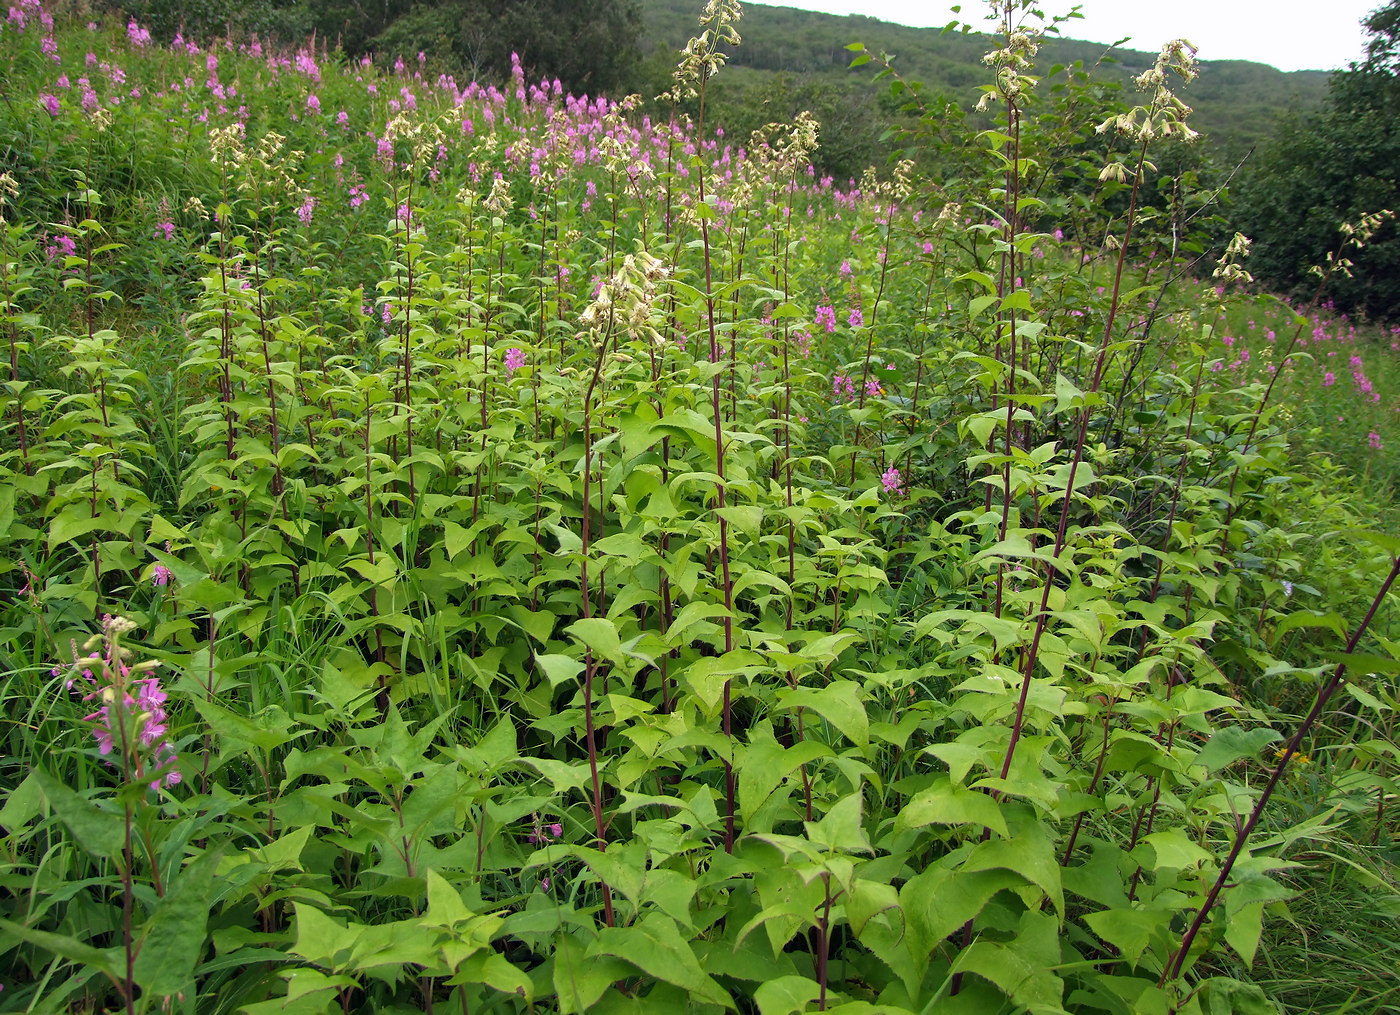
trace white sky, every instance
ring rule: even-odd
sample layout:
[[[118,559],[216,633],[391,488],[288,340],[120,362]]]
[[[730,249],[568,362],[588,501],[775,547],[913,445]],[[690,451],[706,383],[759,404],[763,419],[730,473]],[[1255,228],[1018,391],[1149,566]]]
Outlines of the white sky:
[[[1362,57],[1365,38],[1358,21],[1383,4],[1385,0],[1328,0],[1324,4],[1299,0],[1079,0],[1083,19],[1068,22],[1061,29],[1062,36],[1107,44],[1131,35],[1127,48],[1154,51],[1171,38],[1184,37],[1197,46],[1202,60],[1242,59],[1265,63],[1287,71],[1303,69],[1333,70]],[[860,14],[915,27],[941,27],[956,17],[980,27],[988,6],[978,0],[963,2],[960,16],[952,13],[950,0],[776,0],[769,6],[785,6],[836,14]],[[1039,5],[1047,15],[1067,13],[1073,0],[1045,0]]]

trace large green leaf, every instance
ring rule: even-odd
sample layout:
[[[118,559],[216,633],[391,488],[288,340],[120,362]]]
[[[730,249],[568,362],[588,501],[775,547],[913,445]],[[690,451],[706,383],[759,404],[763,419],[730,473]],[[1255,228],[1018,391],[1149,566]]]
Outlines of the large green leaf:
[[[727,992],[703,972],[694,952],[680,933],[674,921],[660,913],[649,913],[630,927],[606,927],[600,930],[597,939],[587,950],[588,957],[604,955],[623,959],[657,979],[681,988],[700,1000],[732,1010],[735,1006]]]
[[[209,899],[215,885],[214,873],[220,858],[219,850],[210,849],[191,863],[175,878],[143,930],[134,975],[144,991],[161,997],[194,990],[194,971],[206,943],[206,926],[209,913]]]
[[[124,820],[121,814],[103,809],[77,793],[42,769],[35,769],[32,774],[49,804],[83,849],[98,860],[112,860],[120,854],[124,838]]]

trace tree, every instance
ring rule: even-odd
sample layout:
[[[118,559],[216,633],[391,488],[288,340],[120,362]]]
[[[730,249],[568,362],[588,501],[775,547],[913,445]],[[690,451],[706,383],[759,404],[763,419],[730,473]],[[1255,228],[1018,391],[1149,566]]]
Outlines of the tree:
[[[1365,62],[1333,75],[1325,107],[1315,113],[1290,118],[1250,166],[1236,194],[1238,226],[1256,241],[1250,267],[1258,278],[1297,296],[1311,292],[1317,284],[1311,273],[1340,242],[1342,225],[1381,209],[1400,210],[1400,0],[1393,0],[1361,22],[1370,34]],[[1360,311],[1379,320],[1400,320],[1400,235],[1392,223],[1364,248],[1349,255],[1354,264],[1351,278],[1335,274],[1326,293],[1341,310]]]
[[[358,0],[302,0],[316,14],[315,25],[327,38],[340,39],[350,56],[373,51],[388,57],[411,57],[421,50],[472,77],[504,79],[511,73],[513,53],[518,55],[528,79],[558,78],[565,89],[577,93],[613,92],[625,88],[637,59],[640,16],[635,0],[430,0],[410,5],[399,0],[363,4]]]

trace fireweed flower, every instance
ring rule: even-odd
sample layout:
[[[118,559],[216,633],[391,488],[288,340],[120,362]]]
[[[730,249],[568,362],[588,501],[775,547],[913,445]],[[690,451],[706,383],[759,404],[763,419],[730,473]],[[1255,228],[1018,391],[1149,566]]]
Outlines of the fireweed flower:
[[[525,354],[521,349],[512,347],[506,351],[504,362],[507,377],[510,377],[517,370],[524,366],[526,362],[526,358]]]
[[[154,671],[160,664],[154,660],[132,662],[133,652],[121,644],[123,636],[136,628],[134,623],[126,618],[105,616],[101,632],[87,642],[81,656],[76,648],[66,687],[84,701],[97,703],[97,708],[83,718],[94,725],[92,731],[100,755],[132,783],[148,783],[151,789],[173,786],[181,782],[176,753],[168,738],[167,695]]]
[[[891,466],[882,474],[881,481],[885,492],[892,495],[902,495],[905,491],[901,473],[895,466]]]
[[[828,333],[835,331],[836,325],[836,320],[834,307],[827,305],[820,305],[816,308],[815,325],[824,327]]]
[[[833,395],[838,399],[851,399],[855,397],[855,392],[853,379],[849,376],[837,374],[833,376]]]
[[[562,838],[563,831],[562,824],[557,822],[541,825],[537,818],[530,832],[526,834],[526,841],[532,844],[544,845]]]
[[[168,585],[172,577],[172,573],[169,568],[161,564],[157,564],[153,566],[152,578],[152,582],[155,587],[164,587]]]
[[[46,259],[51,261],[59,257],[76,256],[76,243],[71,236],[65,234],[52,237],[53,243],[45,247],[45,253]]]

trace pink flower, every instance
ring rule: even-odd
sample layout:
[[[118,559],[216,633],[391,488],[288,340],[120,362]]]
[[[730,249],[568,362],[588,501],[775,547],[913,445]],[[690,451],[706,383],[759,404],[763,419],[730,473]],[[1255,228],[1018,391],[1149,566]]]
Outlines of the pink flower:
[[[83,701],[100,702],[99,708],[84,717],[85,721],[93,723],[93,735],[99,754],[125,775],[144,781],[153,774],[161,773],[148,784],[153,789],[180,783],[180,774],[174,768],[177,758],[169,739],[165,705],[167,695],[154,675],[130,679],[134,672],[149,671],[154,664],[127,665],[128,651],[117,644],[120,621],[106,617],[101,651],[73,661],[74,676],[65,682],[69,690],[81,695]],[[99,670],[101,679],[94,675],[94,669]]]
[[[1336,382],[1336,375],[1331,371],[1327,371],[1324,375],[1322,383],[1324,387],[1331,386]]]
[[[837,398],[851,399],[855,397],[855,392],[853,380],[850,376],[842,375],[833,375],[833,395]]]
[[[819,305],[816,309],[815,323],[820,326],[824,326],[828,333],[835,331],[836,323],[834,308],[828,305]]]
[[[40,103],[49,114],[56,117],[60,111],[60,103],[58,98],[54,94],[45,93],[40,96]]]
[[[313,93],[307,95],[306,104],[307,111],[313,114],[319,114],[321,111],[321,104],[318,96]]]
[[[1374,450],[1381,450],[1383,446],[1380,435],[1378,433],[1373,431],[1368,434],[1368,440],[1370,448]]]
[[[860,306],[853,306],[849,312],[848,321],[849,326],[853,328],[861,327],[863,324],[863,314]]]
[[[902,495],[905,491],[901,473],[896,467],[891,466],[882,474],[881,481],[885,492],[892,495]]]
[[[173,240],[175,227],[172,221],[166,221],[157,224],[156,230],[154,234],[154,238],[160,239],[162,238],[168,242]]]
[[[156,564],[153,569],[152,578],[153,585],[157,587],[164,587],[168,585],[172,577],[172,573],[169,568],[161,564]]]
[[[507,377],[510,377],[517,370],[524,366],[526,362],[526,355],[521,349],[512,347],[506,351],[504,363]]]
[[[50,261],[58,257],[76,256],[76,245],[74,240],[71,236],[64,234],[51,237],[53,243],[45,247],[45,257]]]

